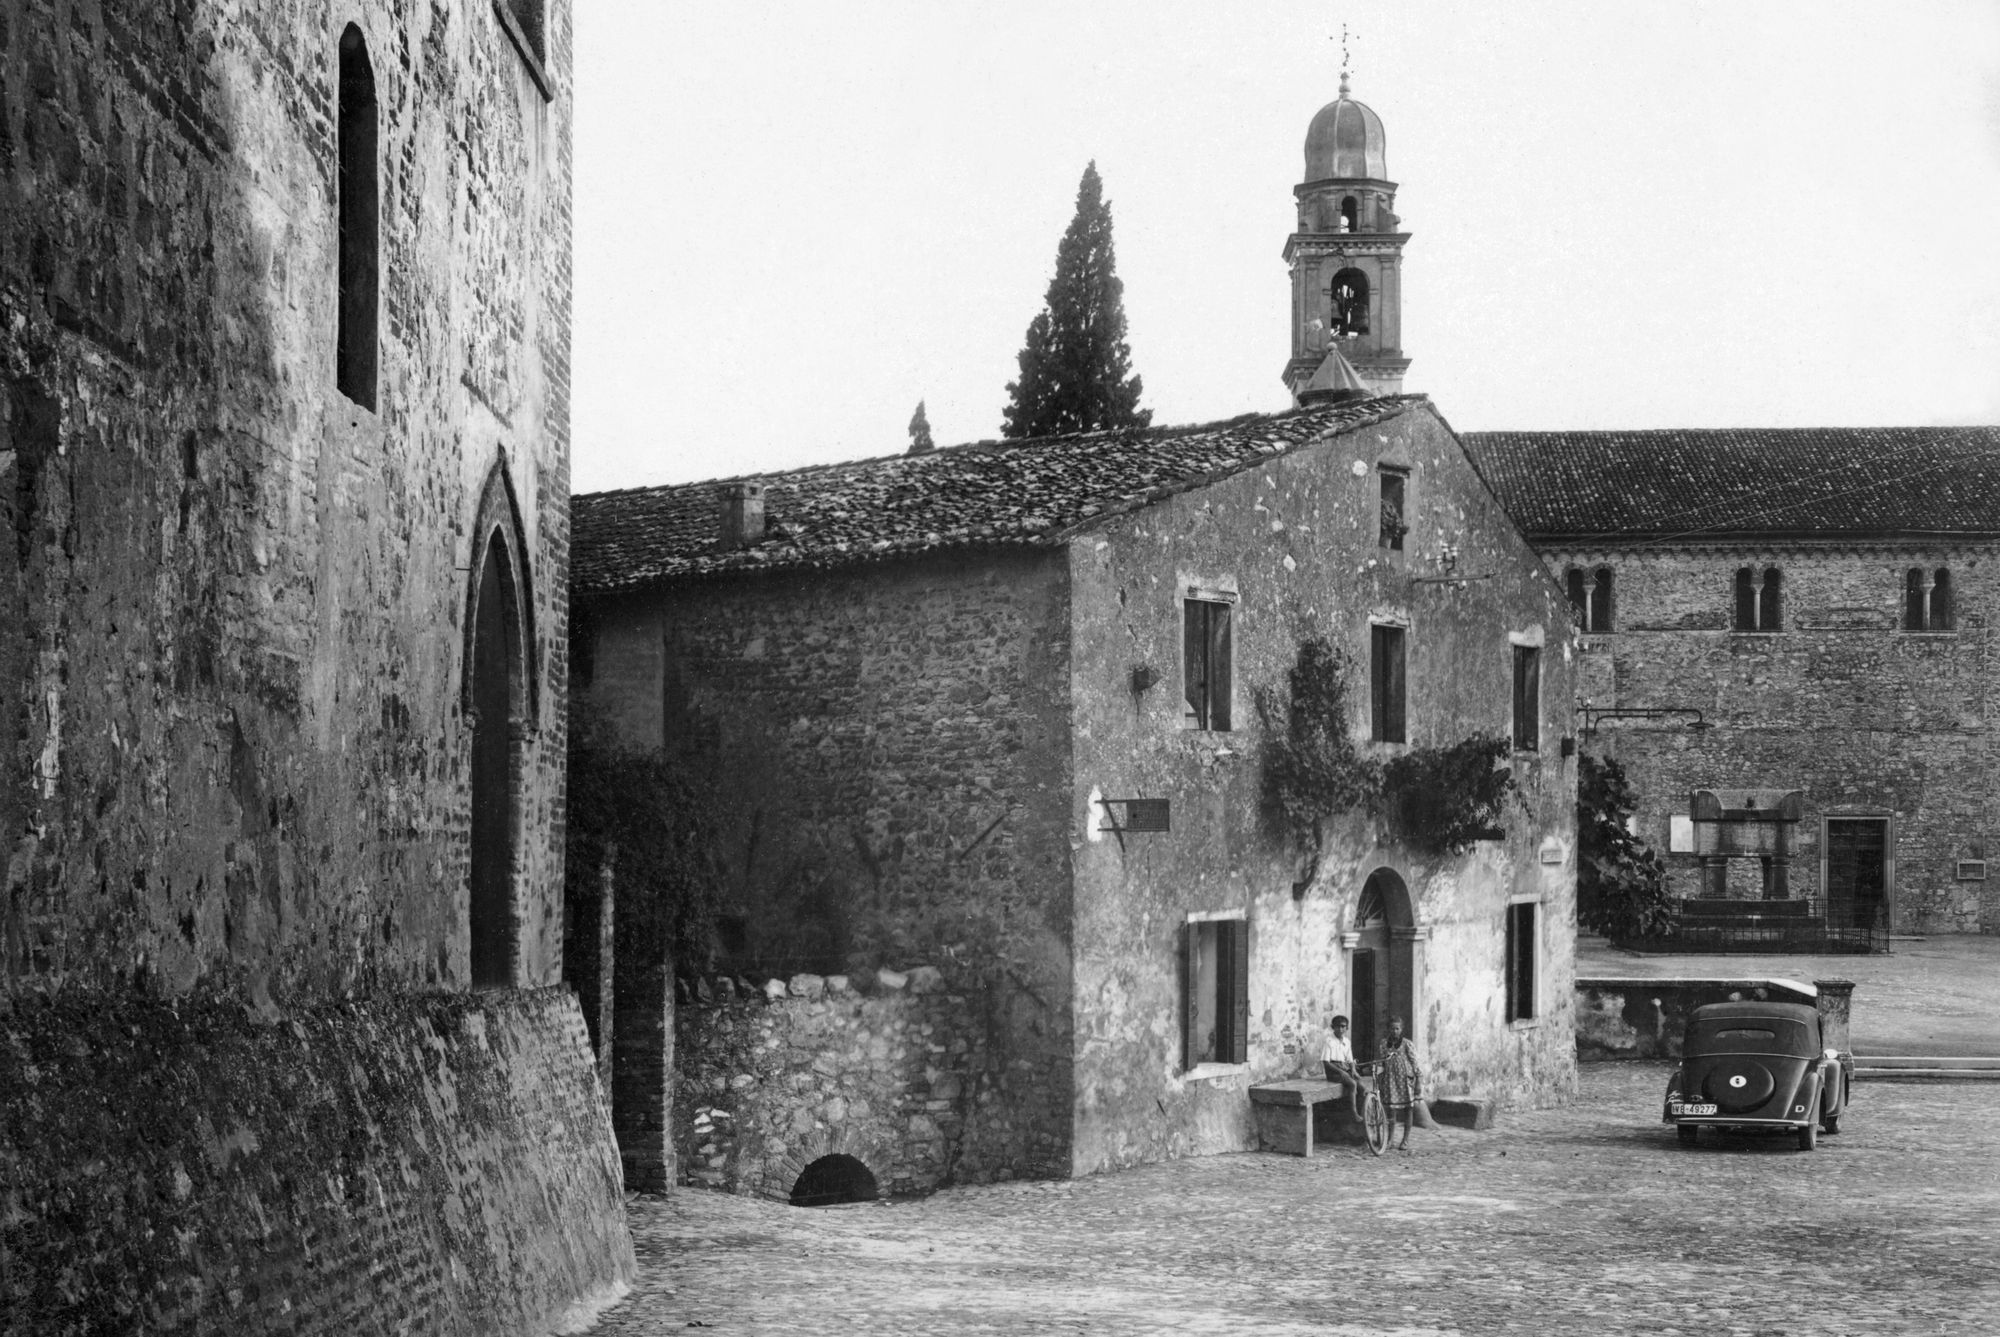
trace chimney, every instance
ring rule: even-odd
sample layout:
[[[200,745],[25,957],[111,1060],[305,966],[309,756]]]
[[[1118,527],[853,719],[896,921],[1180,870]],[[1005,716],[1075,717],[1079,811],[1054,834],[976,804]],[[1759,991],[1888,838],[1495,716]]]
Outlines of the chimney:
[[[720,490],[720,546],[726,550],[751,546],[763,540],[765,533],[765,485],[753,482],[727,484]]]

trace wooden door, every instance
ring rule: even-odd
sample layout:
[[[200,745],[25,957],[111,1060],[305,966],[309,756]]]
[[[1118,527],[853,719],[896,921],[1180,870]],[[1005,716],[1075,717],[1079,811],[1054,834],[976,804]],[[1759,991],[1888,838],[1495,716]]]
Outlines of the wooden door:
[[[1881,818],[1828,819],[1826,821],[1826,915],[1829,926],[1863,929],[1879,926],[1886,929],[1887,902],[1888,820]]]

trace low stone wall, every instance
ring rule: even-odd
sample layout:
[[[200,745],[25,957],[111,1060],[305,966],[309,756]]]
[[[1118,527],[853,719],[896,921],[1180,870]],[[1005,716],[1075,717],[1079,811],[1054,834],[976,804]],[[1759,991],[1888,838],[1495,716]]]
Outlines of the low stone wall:
[[[0,1001],[0,1331],[48,1333],[517,1334],[574,1326],[627,1289],[634,1269],[609,1121],[575,997],[566,989],[390,997],[279,1010],[217,999],[166,1003],[84,991]]]
[[[1581,1062],[1633,1059],[1679,1059],[1687,1020],[1693,1009],[1710,1003],[1758,999],[1802,1003],[1820,1011],[1824,1043],[1844,1051],[1850,1050],[1849,1024],[1853,983],[1845,980],[1821,980],[1810,983],[1774,978],[1635,978],[1579,977],[1576,982],[1577,1058]]]
[[[1037,1071],[1025,1061],[1010,1064],[988,1040],[989,1026],[979,995],[947,991],[936,969],[921,967],[907,973],[885,970],[863,980],[800,975],[753,992],[724,983],[729,997],[704,980],[707,996],[680,1004],[674,1130],[683,1182],[787,1201],[803,1169],[822,1156],[845,1154],[865,1164],[883,1194],[926,1193],[951,1184],[1059,1174],[1068,1145],[1058,1130],[1036,1127],[1032,1113],[1050,1103],[1032,1088]]]

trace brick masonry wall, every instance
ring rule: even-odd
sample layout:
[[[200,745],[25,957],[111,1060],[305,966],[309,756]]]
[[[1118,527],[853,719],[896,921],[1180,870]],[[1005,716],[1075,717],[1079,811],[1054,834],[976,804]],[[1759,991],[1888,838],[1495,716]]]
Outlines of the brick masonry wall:
[[[1530,1105],[1558,1101],[1573,1091],[1574,761],[1561,756],[1561,738],[1574,732],[1569,620],[1560,595],[1436,416],[1423,408],[1109,523],[1073,543],[1075,781],[1068,836],[1076,869],[1077,1173],[1255,1146],[1247,1085],[1313,1072],[1330,1015],[1352,1011],[1347,946],[1366,878],[1382,867],[1402,878],[1414,907],[1418,1014],[1409,1020],[1436,1090]],[[1335,815],[1326,825],[1326,852],[1314,870],[1260,824],[1260,760],[1269,737],[1255,704],[1259,690],[1284,698],[1300,641],[1323,636],[1349,655],[1351,727],[1363,750],[1383,761],[1410,748],[1369,742],[1369,617],[1398,618],[1408,625],[1408,729],[1412,745],[1447,746],[1473,734],[1511,734],[1512,633],[1542,641],[1540,752],[1513,757],[1521,797],[1505,813],[1505,836],[1458,858],[1420,858],[1366,813]],[[1250,951],[1248,1063],[1207,1076],[1190,1074],[1183,1060],[1183,941],[1190,912],[1244,912]],[[1183,724],[1181,599],[1188,584],[1233,589],[1234,728],[1206,733]],[[1505,906],[1516,898],[1540,902],[1539,1019],[1511,1026],[1503,1017]],[[1102,833],[1097,795],[1168,798],[1172,832],[1116,839]],[[1404,551],[1378,548],[1378,461],[1409,468]],[[1411,583],[1440,572],[1442,545],[1457,546],[1457,572],[1482,578],[1460,587]],[[1131,687],[1134,666],[1152,667],[1160,680],[1141,694]]]
[[[717,966],[755,981],[801,973],[866,975],[883,966],[926,964],[940,970],[948,990],[976,999],[992,1035],[987,1061],[1010,1120],[969,1126],[964,1164],[1009,1167],[1015,1175],[1068,1171],[1069,1005],[1067,790],[1068,722],[1060,701],[1069,624],[1060,554],[911,561],[830,573],[712,580],[592,606],[594,678],[582,708],[602,713],[627,741],[680,756],[724,811],[729,884]]]
[[[787,1201],[806,1166],[825,1155],[846,1154],[866,1165],[883,1194],[925,1193],[955,1183],[1011,1179],[1030,1166],[994,1153],[1022,1140],[1011,1127],[1020,1100],[1002,1098],[980,999],[943,991],[936,971],[889,972],[890,988],[871,975],[853,984],[845,977],[794,976],[784,995],[723,998],[704,981],[711,1000],[682,1007],[681,1074],[675,1100],[674,1134],[688,1183]]]
[[[567,989],[436,995],[258,1010],[204,995],[173,1006],[78,990],[18,1002],[0,1023],[0,1331],[468,1335],[534,1333],[582,1322],[629,1287],[634,1267],[602,1093],[587,1058],[580,1010]]]
[[[1622,761],[1640,797],[1640,835],[1667,853],[1672,815],[1687,815],[1693,788],[1800,788],[1805,803],[1790,880],[1794,896],[1820,895],[1826,817],[1883,814],[1893,818],[1893,927],[1900,932],[2000,932],[2000,880],[1958,881],[1957,861],[1986,858],[2000,821],[2000,724],[1994,717],[1996,591],[1993,554],[1985,549],[1832,548],[1796,546],[1781,549],[1545,550],[1550,568],[1609,565],[1615,571],[1617,630],[1585,640],[1581,695],[1597,707],[1679,705],[1701,709],[1714,728],[1693,732],[1675,723],[1607,721],[1587,744]],[[1734,571],[1744,564],[1784,571],[1784,630],[1770,635],[1731,632]],[[1956,630],[1915,635],[1900,630],[1906,569],[1948,567],[1955,585]],[[1667,855],[1675,892],[1697,893],[1698,863],[1691,855]],[[1733,868],[1734,882],[1755,886],[1754,867]]]
[[[487,0],[367,0],[335,9],[259,0],[111,6],[95,0],[0,0],[0,739],[0,991],[30,980],[119,981],[164,994],[239,983],[313,995],[465,983],[468,741],[460,691],[473,520],[486,479],[504,461],[529,551],[537,697],[518,727],[521,787],[516,879],[520,983],[558,979],[567,521],[570,5],[549,6],[549,62],[557,96],[545,103]],[[379,129],[381,340],[378,412],[358,408],[335,389],[337,44],[349,20],[364,32],[376,82]]]

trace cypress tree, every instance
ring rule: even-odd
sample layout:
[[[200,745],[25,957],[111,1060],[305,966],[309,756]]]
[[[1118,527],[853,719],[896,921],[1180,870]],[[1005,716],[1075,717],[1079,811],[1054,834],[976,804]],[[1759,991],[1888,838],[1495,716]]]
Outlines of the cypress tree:
[[[912,455],[926,453],[934,449],[934,442],[930,425],[928,421],[924,401],[920,400],[908,428],[910,443],[907,453]]]
[[[1089,163],[1080,183],[1075,214],[1059,245],[1055,271],[1042,310],[1032,319],[1019,358],[1020,376],[1006,386],[1010,399],[1004,413],[1002,436],[1018,438],[1150,425],[1151,410],[1138,408],[1143,382],[1131,371],[1122,298],[1123,285],[1116,275],[1110,212],[1094,162]]]

